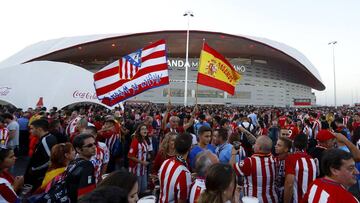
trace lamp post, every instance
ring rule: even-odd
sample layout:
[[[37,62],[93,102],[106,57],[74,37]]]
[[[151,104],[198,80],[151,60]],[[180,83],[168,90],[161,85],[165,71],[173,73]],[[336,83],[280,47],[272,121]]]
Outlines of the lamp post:
[[[186,11],[183,16],[187,16],[187,34],[186,49],[186,53],[185,70],[185,82],[184,99],[184,106],[187,106],[187,93],[188,73],[188,69],[189,65],[188,58],[189,40],[189,29],[190,17],[194,17],[194,15],[192,11]]]
[[[336,91],[336,80],[335,65],[335,53],[334,55],[335,44],[337,44],[337,41],[332,41],[328,43],[328,45],[332,45],[333,61],[333,69],[334,85],[334,105],[336,109],[337,107]]]

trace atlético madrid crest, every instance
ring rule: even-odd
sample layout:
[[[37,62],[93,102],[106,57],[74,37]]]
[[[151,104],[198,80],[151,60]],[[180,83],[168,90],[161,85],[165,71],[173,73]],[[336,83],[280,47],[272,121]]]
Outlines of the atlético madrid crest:
[[[206,69],[207,75],[214,76],[218,68],[216,65],[216,60],[212,59],[211,60],[207,62]]]

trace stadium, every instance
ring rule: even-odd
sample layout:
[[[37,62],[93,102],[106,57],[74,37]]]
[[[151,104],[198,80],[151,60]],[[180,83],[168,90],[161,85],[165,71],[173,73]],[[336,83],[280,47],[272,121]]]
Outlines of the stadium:
[[[9,103],[19,108],[35,107],[40,100],[46,108],[56,106],[60,108],[75,103],[90,102],[100,104],[96,96],[93,81],[93,73],[110,63],[125,55],[135,51],[160,39],[165,39],[168,51],[167,58],[169,69],[170,85],[149,90],[129,100],[141,102],[167,103],[169,99],[168,93],[173,104],[184,104],[186,31],[180,30],[177,31],[163,31],[129,34],[121,34],[68,37],[40,42],[24,49],[0,63],[0,100],[4,103]],[[295,49],[282,43],[263,38],[214,32],[190,30],[188,86],[188,105],[193,105],[195,101],[197,70],[199,58],[203,40],[220,53],[226,57],[229,61],[242,76],[240,83],[236,87],[234,96],[213,88],[199,85],[198,89],[197,100],[199,104],[217,104],[291,107],[296,106],[312,106],[316,104],[316,98],[312,90],[324,90],[325,88],[318,71],[310,61],[301,53]]]

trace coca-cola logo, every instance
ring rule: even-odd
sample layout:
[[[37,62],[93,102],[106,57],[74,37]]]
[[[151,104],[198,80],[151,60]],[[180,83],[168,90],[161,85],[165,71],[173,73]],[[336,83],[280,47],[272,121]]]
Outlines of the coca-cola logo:
[[[84,92],[82,92],[78,90],[77,90],[73,92],[73,98],[88,99],[95,99],[93,100],[97,99],[96,93]]]
[[[0,96],[5,96],[10,92],[11,88],[9,87],[0,87]]]

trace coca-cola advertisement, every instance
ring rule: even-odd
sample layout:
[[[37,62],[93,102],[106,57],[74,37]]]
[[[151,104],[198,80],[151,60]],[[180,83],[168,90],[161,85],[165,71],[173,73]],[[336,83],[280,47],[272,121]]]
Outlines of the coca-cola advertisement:
[[[97,98],[96,93],[94,93],[83,91],[77,90],[73,92],[73,98],[77,98],[91,100],[89,99],[93,100],[97,100]]]
[[[11,88],[6,86],[2,86],[1,88],[0,86],[0,96],[7,96],[9,93],[11,89]]]

